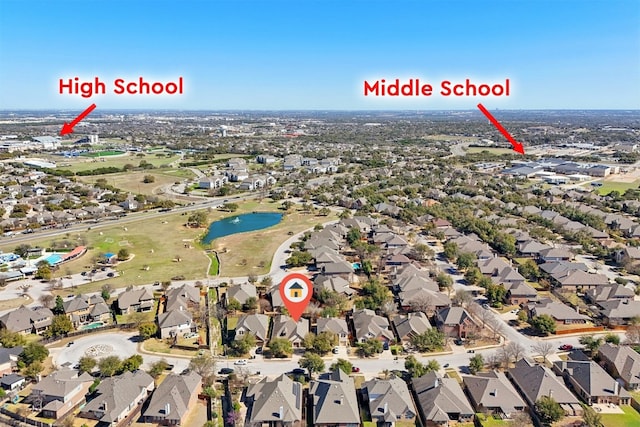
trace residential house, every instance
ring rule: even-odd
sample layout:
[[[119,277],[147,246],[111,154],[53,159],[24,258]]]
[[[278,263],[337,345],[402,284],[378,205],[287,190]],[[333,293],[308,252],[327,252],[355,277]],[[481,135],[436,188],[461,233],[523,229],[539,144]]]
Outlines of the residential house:
[[[565,272],[551,275],[556,280],[556,284],[564,290],[576,292],[590,289],[596,287],[605,286],[609,284],[607,276],[595,273],[588,273],[581,270],[569,270]]]
[[[321,273],[325,276],[338,276],[344,279],[348,282],[353,281],[354,270],[352,265],[344,260],[323,264],[321,268]]]
[[[533,287],[523,282],[521,283],[505,283],[504,286],[507,291],[505,298],[506,302],[511,305],[516,305],[523,306],[532,301],[536,301],[538,297],[537,292]]]
[[[473,421],[475,411],[469,402],[458,382],[452,378],[443,378],[440,373],[432,371],[418,378],[412,380],[416,405],[422,419],[422,424],[428,427],[446,427],[459,422],[464,423],[468,423]]]
[[[187,284],[183,284],[182,286],[175,288],[169,289],[166,294],[168,303],[173,300],[181,299],[185,303],[187,308],[195,308],[199,307],[201,301],[200,290],[193,286]]]
[[[599,348],[598,353],[600,361],[610,374],[623,381],[623,385],[629,390],[636,390],[640,389],[640,354],[628,346],[622,346],[606,343]]]
[[[26,382],[26,378],[22,376],[17,374],[12,373],[3,375],[0,379],[0,387],[4,390],[8,392],[16,392],[20,390],[25,386]]]
[[[9,348],[0,347],[0,376],[10,374],[15,370],[19,354],[21,354],[23,350],[23,346],[18,346]]]
[[[496,371],[474,375],[462,376],[465,389],[472,405],[477,412],[488,412],[503,418],[511,418],[517,413],[526,410],[526,405],[518,393],[508,380],[504,373]]]
[[[302,318],[296,323],[291,317],[281,314],[275,316],[273,322],[273,326],[271,335],[271,339],[278,338],[285,338],[292,342],[293,347],[296,348],[302,347],[304,338],[309,332],[309,319]]]
[[[324,332],[331,332],[337,336],[339,345],[348,345],[349,339],[349,330],[347,324],[345,320],[340,318],[319,318],[317,321],[317,325],[316,330],[317,334]]]
[[[242,284],[234,285],[228,287],[225,296],[225,301],[227,305],[231,299],[237,300],[240,304],[244,305],[250,298],[255,298],[257,302],[257,292],[256,288],[253,284],[247,283]]]
[[[408,422],[413,422],[417,415],[417,411],[411,397],[407,384],[402,379],[395,377],[386,380],[374,379],[364,382],[361,389],[364,400],[368,403],[371,420],[379,426],[391,427],[395,426],[397,421]]]
[[[361,424],[357,397],[353,379],[339,368],[330,373],[321,375],[320,379],[315,381],[311,381],[309,391],[309,398],[311,401],[311,410],[306,414],[310,420],[312,425],[323,427],[359,427]]]
[[[196,327],[193,321],[191,312],[184,309],[178,309],[165,312],[157,316],[158,327],[160,334],[160,338],[176,337],[182,334],[193,332],[195,332]]]
[[[608,285],[593,288],[586,291],[585,295],[589,301],[595,304],[602,302],[614,300],[618,300],[633,299],[635,295],[634,291],[632,289],[628,288],[621,284],[616,283]]]
[[[537,401],[544,396],[550,397],[560,404],[567,416],[580,416],[582,413],[582,407],[579,400],[575,397],[565,385],[561,378],[548,368],[540,364],[534,363],[524,358],[516,362],[514,368],[509,369],[506,375],[511,379],[517,389],[525,399],[530,408],[534,408]]]
[[[350,283],[341,276],[327,276],[323,274],[319,274],[314,278],[313,283],[313,288],[316,295],[320,293],[320,291],[325,290],[331,291],[339,293],[344,294],[350,297],[355,293],[355,290],[350,287]]]
[[[266,344],[268,340],[269,320],[269,316],[262,314],[244,314],[239,319],[235,329],[235,340],[239,340],[248,334],[254,335],[257,345],[261,346]]]
[[[71,321],[75,328],[79,327],[81,325],[95,321],[107,321],[111,318],[111,313],[103,298],[99,295],[90,296],[88,295],[79,295],[63,302],[63,306],[64,312]]]
[[[396,316],[392,322],[395,328],[397,335],[404,345],[407,346],[411,345],[411,339],[417,335],[420,335],[432,328],[431,325],[426,314],[422,312],[417,312],[415,313],[410,313],[406,315]]]
[[[32,404],[35,410],[41,410],[41,416],[58,420],[63,418],[74,409],[85,402],[85,396],[94,380],[88,373],[79,374],[77,370],[63,368],[50,374],[32,387],[30,396],[27,398]]]
[[[560,302],[554,301],[549,298],[545,298],[534,302],[529,303],[527,306],[530,318],[545,314],[550,316],[555,320],[557,324],[570,324],[587,323],[590,319],[588,316],[580,314],[578,311]]]
[[[448,337],[464,339],[471,333],[478,331],[478,325],[464,308],[460,307],[447,307],[436,312],[436,325],[440,331],[441,331]]]
[[[640,301],[625,299],[619,300],[614,300],[599,302],[600,312],[604,320],[604,323],[610,326],[619,325],[626,325],[640,314]]]
[[[248,386],[244,397],[244,402],[248,408],[246,419],[246,427],[262,427],[266,426],[281,427],[302,427],[303,390],[301,384],[292,380],[286,374],[283,374],[272,380],[265,377],[258,382]]]
[[[384,317],[377,315],[373,310],[367,309],[362,309],[353,311],[353,321],[355,333],[355,338],[357,342],[363,342],[369,339],[377,339],[383,342],[389,343],[395,340],[393,333],[389,328],[389,321]]]
[[[142,414],[143,423],[152,423],[165,426],[175,426],[186,425],[185,421],[189,412],[195,405],[202,388],[202,377],[195,372],[191,371],[180,375],[174,374],[168,375],[158,387],[151,397],[149,404]]]
[[[154,306],[154,298],[152,292],[146,288],[139,288],[123,292],[123,293],[118,296],[117,303],[118,310],[120,314],[129,314],[135,312],[149,312],[153,310]]]
[[[79,416],[80,417],[99,421],[100,425],[115,427],[119,426],[126,418],[130,416],[139,405],[142,405],[147,398],[149,393],[154,390],[155,384],[154,379],[148,374],[142,370],[138,370],[133,372],[124,372],[123,374],[103,379],[98,386],[96,390],[96,396],[89,401],[81,410]]]
[[[629,405],[631,397],[625,389],[601,367],[597,363],[592,360],[560,360],[553,363],[553,367],[554,371],[563,376],[566,383],[572,387],[575,393],[589,405],[596,403],[601,404],[606,404],[611,403],[621,405]]]
[[[22,306],[1,316],[0,317],[0,327],[8,330],[12,332],[17,332],[23,334],[28,334],[32,333],[39,334],[43,333],[52,324],[53,314],[48,308],[43,307],[34,309]]]
[[[539,251],[539,260],[542,262],[548,262],[569,261],[573,258],[573,254],[567,249],[563,248],[557,248],[552,248],[544,249]]]

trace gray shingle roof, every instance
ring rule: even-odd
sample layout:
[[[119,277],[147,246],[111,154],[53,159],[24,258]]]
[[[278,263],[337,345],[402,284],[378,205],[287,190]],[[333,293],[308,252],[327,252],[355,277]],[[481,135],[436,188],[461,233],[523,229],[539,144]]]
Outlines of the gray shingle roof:
[[[373,421],[380,419],[384,420],[387,415],[395,421],[400,416],[411,419],[418,414],[412,400],[406,383],[400,378],[395,377],[387,380],[373,379],[368,381],[363,384],[362,388],[369,400],[369,409]]]
[[[360,424],[360,417],[354,382],[348,375],[338,368],[337,370],[319,380],[311,382],[309,394],[313,404],[311,416],[311,420],[314,425],[325,424]]]
[[[555,401],[562,405],[566,404],[579,406],[580,402],[569,390],[564,384],[561,377],[559,377],[549,369],[539,364],[532,363],[525,359],[521,359],[515,363],[515,367],[509,370],[509,375],[529,402],[533,404],[543,396],[552,396]]]
[[[103,379],[96,390],[97,396],[86,404],[82,410],[82,412],[104,413],[100,421],[109,423],[117,421],[121,415],[142,392],[143,389],[153,388],[154,384],[153,378],[148,374],[140,369],[134,372],[126,372],[120,375],[109,378]]]
[[[418,406],[427,421],[440,422],[447,422],[451,419],[456,419],[460,416],[472,416],[474,411],[457,381],[451,378],[443,378],[436,372],[429,372],[423,376],[413,380],[413,387],[415,391]]]
[[[171,374],[167,376],[153,394],[147,408],[143,414],[145,416],[160,418],[167,420],[181,420],[184,415],[189,411],[189,403],[193,394],[197,392],[201,382],[202,377],[195,372],[191,371],[182,375]],[[169,409],[168,414],[164,412]]]
[[[250,414],[250,423],[266,423],[279,421],[293,423],[302,419],[302,387],[300,383],[292,381],[288,376],[283,374],[272,380],[264,378],[259,382],[248,387],[245,395],[252,404]]]

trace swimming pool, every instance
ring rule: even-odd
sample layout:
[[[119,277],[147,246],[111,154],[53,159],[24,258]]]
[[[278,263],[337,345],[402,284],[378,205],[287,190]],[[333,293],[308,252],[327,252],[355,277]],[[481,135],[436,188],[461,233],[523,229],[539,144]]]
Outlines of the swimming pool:
[[[104,323],[102,322],[94,322],[80,327],[81,330],[88,330],[93,329],[104,326]]]

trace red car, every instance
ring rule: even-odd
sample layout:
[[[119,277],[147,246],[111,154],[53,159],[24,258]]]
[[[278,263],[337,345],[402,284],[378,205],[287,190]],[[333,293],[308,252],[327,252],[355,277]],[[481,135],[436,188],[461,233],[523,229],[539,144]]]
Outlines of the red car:
[[[352,367],[352,372],[354,373],[358,373],[360,372],[360,368],[358,367],[354,367],[356,366]]]
[[[564,351],[572,350],[573,348],[573,346],[569,344],[564,344],[559,347],[560,350],[566,350]]]

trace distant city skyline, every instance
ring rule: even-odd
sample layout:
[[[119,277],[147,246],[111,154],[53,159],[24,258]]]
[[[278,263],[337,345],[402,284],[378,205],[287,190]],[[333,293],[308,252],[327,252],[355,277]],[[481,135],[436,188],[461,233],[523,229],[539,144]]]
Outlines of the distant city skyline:
[[[0,5],[0,110],[37,109],[82,109],[95,102],[100,110],[131,110],[146,109],[227,111],[232,110],[473,110],[480,101],[490,110],[587,109],[640,109],[640,3],[634,0],[594,1],[453,1],[449,2],[387,1],[153,1],[33,1],[1,0]],[[362,96],[364,80],[418,78],[437,87],[443,79],[461,83],[467,78],[479,83],[493,83],[511,79],[511,97],[485,97],[452,98],[436,96],[413,99],[382,99]],[[145,96],[97,95],[89,98],[58,94],[58,80],[77,77],[88,80],[98,76],[110,86],[115,78],[169,81],[184,77],[184,95]]]

